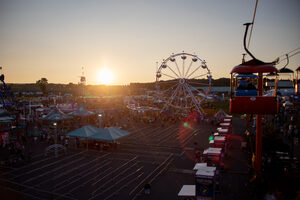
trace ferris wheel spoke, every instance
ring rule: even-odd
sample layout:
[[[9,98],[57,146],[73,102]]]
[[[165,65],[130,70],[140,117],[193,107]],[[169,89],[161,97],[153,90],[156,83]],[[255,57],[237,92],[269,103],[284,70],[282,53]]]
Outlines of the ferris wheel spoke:
[[[179,68],[176,60],[175,61],[174,60],[175,64],[180,76],[181,79],[182,75]]]
[[[191,98],[196,108],[199,113],[204,112],[204,111],[199,105],[199,104],[192,93],[192,92],[188,86],[186,84],[185,87]]]
[[[174,83],[178,83],[178,82],[177,78],[176,80],[164,81],[159,81],[159,84],[165,84]]]
[[[196,91],[197,91],[198,94],[199,90],[197,90],[197,89],[193,87],[188,84],[186,86],[188,93],[194,97],[198,105],[199,103],[195,97],[191,89],[191,88]]]
[[[167,89],[165,90],[163,90],[163,92],[167,92],[168,90],[173,89],[176,85],[177,87],[178,83],[174,85],[173,85]]]
[[[163,73],[161,73],[161,74],[170,78],[177,79],[177,78],[167,74]]]
[[[176,97],[177,97],[175,103],[175,107],[179,107],[180,105],[180,94],[182,87],[183,86],[179,85],[178,93]]]
[[[198,95],[197,94],[198,98],[200,98],[199,102],[198,100],[199,105],[205,98],[206,100],[206,96],[208,96],[203,92],[192,86],[188,84],[189,87],[196,91],[197,91]],[[204,95],[199,95],[202,94]]]
[[[166,103],[171,104],[172,103],[176,94],[178,90],[180,85],[178,83],[178,85],[169,99],[170,100]]]
[[[202,92],[195,87],[187,83],[186,83],[189,87],[190,88],[191,88],[196,91],[198,92]]]
[[[180,74],[179,76],[172,68],[167,65],[167,68],[171,70],[176,76],[178,78],[180,78]],[[175,79],[176,79],[176,78],[175,77]]]
[[[192,100],[198,103],[195,104],[197,105],[195,105],[198,111],[198,112],[205,113],[205,112],[201,106],[200,105],[200,101],[197,101],[194,96],[193,93],[192,95]],[[192,91],[190,89],[190,93],[192,93]]]
[[[188,104],[187,99],[188,99],[185,88],[183,88],[184,98],[185,96],[184,100],[185,98],[185,104],[186,106],[184,107],[188,107]]]
[[[199,95],[197,96],[202,100],[197,101],[199,102],[199,105],[203,100],[207,98],[207,96],[204,91],[199,90],[196,88],[192,86],[189,86],[192,88],[197,91]]]
[[[183,73],[183,77],[185,78],[185,77],[188,73],[193,63],[193,62],[192,60],[189,66],[187,71],[185,72],[187,73]]]
[[[178,83],[174,85],[173,85],[170,87],[159,92],[157,93],[161,95],[162,94],[168,94],[168,91],[170,91],[175,87],[179,84]],[[161,98],[166,99],[165,97],[161,97]],[[162,88],[161,87],[161,89],[162,89]]]
[[[167,83],[163,83],[165,87],[168,87],[167,89],[163,88],[160,89],[164,90],[162,92],[168,91],[169,90],[177,86],[178,85],[178,81],[172,81],[173,84],[175,82],[177,84],[174,84],[169,87],[167,85]],[[161,82],[160,84],[162,85]],[[169,81],[168,83],[170,83]]]
[[[201,66],[198,66],[193,72],[186,77],[187,79],[197,71]]]
[[[183,97],[184,89],[182,85],[181,84],[180,97],[180,107],[183,108],[184,107],[183,102],[184,97],[183,99]]]
[[[190,78],[191,79],[197,79],[197,78],[209,75],[210,74],[207,73],[203,74]]]
[[[187,97],[186,92],[184,86],[183,89],[183,102],[182,100],[183,107],[188,107],[187,101]]]

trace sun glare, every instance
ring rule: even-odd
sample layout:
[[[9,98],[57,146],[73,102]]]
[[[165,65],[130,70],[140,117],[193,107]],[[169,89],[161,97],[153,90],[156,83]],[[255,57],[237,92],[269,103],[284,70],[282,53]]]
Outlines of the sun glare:
[[[101,70],[98,75],[98,82],[101,84],[109,85],[112,84],[113,79],[113,75],[111,71],[109,69],[105,68]]]

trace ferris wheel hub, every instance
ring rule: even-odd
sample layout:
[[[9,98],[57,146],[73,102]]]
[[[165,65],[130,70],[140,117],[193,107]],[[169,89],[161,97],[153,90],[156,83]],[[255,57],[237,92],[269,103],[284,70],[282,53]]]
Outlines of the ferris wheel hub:
[[[186,79],[183,78],[179,79],[179,84],[181,84],[181,85],[185,84],[185,80]]]

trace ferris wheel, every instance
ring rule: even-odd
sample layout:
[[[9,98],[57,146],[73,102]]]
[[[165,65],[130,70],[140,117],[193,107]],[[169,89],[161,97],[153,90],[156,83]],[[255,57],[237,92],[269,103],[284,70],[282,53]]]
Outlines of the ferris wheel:
[[[206,64],[205,60],[200,59],[198,56],[191,54],[182,52],[184,53],[173,54],[162,62],[158,68],[156,74],[156,85],[157,93],[162,102],[166,102],[162,108],[161,112],[165,111],[169,109],[178,109],[188,111],[192,109],[196,110],[200,114],[204,114],[204,110],[200,105],[202,101],[206,99],[211,87],[211,73]]]

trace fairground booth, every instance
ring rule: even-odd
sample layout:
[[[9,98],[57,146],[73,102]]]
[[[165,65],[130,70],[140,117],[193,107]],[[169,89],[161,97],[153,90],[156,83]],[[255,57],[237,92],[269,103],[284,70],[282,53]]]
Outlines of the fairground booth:
[[[213,200],[214,198],[215,189],[216,171],[216,167],[207,166],[206,163],[197,163],[194,168],[194,170],[198,170],[197,171],[195,175],[195,179],[196,199],[200,199]]]

